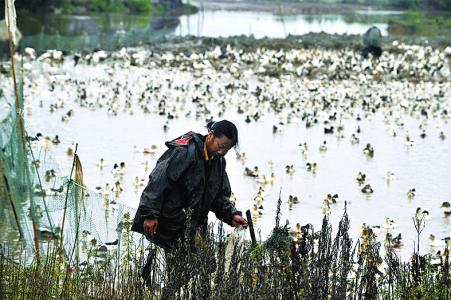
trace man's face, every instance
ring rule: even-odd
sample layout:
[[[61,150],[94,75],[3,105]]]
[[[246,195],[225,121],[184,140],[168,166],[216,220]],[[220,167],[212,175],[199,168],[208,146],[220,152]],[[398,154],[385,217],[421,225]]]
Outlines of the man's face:
[[[207,151],[209,155],[209,156],[220,157],[225,156],[227,153],[232,147],[232,140],[231,140],[224,135],[223,134],[220,138],[214,136],[213,131],[210,131],[207,137],[206,141]]]

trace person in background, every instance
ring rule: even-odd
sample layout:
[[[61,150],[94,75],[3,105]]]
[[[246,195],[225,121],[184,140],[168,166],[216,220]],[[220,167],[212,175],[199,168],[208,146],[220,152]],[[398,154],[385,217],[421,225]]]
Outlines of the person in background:
[[[363,43],[364,47],[361,52],[361,56],[362,60],[367,58],[369,53],[376,57],[380,57],[382,53],[381,43],[382,37],[382,36],[381,32],[379,28],[375,26],[371,26],[366,32],[363,37]]]

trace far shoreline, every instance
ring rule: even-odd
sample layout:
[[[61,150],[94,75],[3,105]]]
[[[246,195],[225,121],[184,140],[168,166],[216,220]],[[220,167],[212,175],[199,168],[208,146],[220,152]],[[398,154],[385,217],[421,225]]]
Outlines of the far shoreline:
[[[330,34],[322,32],[318,33],[310,33],[302,35],[290,35],[285,38],[256,38],[252,36],[210,37],[182,36],[161,37],[150,43],[146,43],[138,45],[132,45],[115,49],[98,48],[83,50],[73,50],[67,51],[60,49],[35,49],[38,55],[50,50],[58,50],[62,51],[64,55],[77,54],[87,54],[99,51],[115,52],[124,49],[130,50],[143,48],[159,54],[170,52],[190,54],[193,53],[202,53],[212,50],[217,47],[224,48],[228,46],[250,52],[254,52],[261,48],[274,50],[307,49],[315,48],[324,49],[337,50],[349,49],[355,51],[360,51],[363,47],[362,35],[352,34]],[[383,37],[381,45],[384,51],[390,51],[394,48],[393,43],[409,45],[428,46],[439,49],[444,49],[451,46],[450,37],[438,37],[432,38],[405,36],[387,36]],[[19,45],[15,53],[23,53],[26,46]],[[0,52],[0,62],[7,62],[5,56],[2,57]]]
[[[356,3],[328,3],[320,2],[316,3],[310,2],[275,1],[265,0],[244,0],[246,1],[227,0],[201,1],[197,0],[192,2],[193,5],[197,6],[199,10],[213,10],[252,11],[271,12],[275,14],[285,15],[285,16],[301,14],[326,14],[330,13],[339,14],[355,13],[362,10],[377,11],[385,11],[394,12],[402,14],[409,10],[390,5],[372,5]],[[441,10],[430,8],[420,8],[419,10],[426,13],[433,12],[442,12]]]

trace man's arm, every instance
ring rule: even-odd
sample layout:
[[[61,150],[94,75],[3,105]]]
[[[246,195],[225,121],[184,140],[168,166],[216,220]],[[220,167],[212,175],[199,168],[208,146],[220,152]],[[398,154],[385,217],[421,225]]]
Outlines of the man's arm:
[[[236,209],[235,205],[230,201],[231,189],[229,180],[226,171],[224,171],[222,186],[221,190],[218,195],[214,200],[210,208],[216,215],[218,219],[219,219],[231,226],[235,227],[240,225],[247,226],[247,221],[242,217],[242,213]]]

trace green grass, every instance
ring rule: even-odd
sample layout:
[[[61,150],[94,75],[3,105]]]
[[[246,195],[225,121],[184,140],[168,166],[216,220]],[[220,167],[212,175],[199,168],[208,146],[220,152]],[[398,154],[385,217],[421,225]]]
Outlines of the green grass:
[[[93,0],[89,5],[90,10],[94,11],[105,12],[119,12],[124,11],[125,7],[122,1],[118,0]]]
[[[94,0],[90,3],[89,8],[90,10],[96,12],[128,12],[145,14],[154,15],[162,14],[166,12],[165,7],[159,4],[154,4],[147,0],[130,0],[126,2],[119,0]]]
[[[402,28],[406,31],[419,36],[435,36],[439,35],[444,36],[451,36],[451,18],[447,14],[439,15],[435,14],[431,15],[412,9],[407,11],[405,17],[392,21],[392,25],[388,25],[394,27],[394,26]]]
[[[106,299],[203,299],[346,299],[448,299],[451,294],[450,281],[449,250],[439,262],[433,263],[431,256],[414,253],[409,261],[402,261],[387,242],[385,246],[385,257],[381,255],[381,246],[370,229],[363,231],[360,240],[353,242],[348,235],[349,220],[345,212],[334,237],[329,219],[325,217],[319,232],[310,225],[302,227],[300,239],[294,239],[288,226],[276,226],[267,240],[259,242],[255,248],[248,242],[230,244],[221,225],[215,231],[211,225],[204,238],[196,238],[193,242],[181,243],[179,248],[165,255],[151,247],[161,255],[153,255],[146,284],[141,277],[141,267],[145,261],[141,243],[131,243],[129,225],[122,232],[118,248],[99,260],[97,245],[86,248],[85,259],[81,264],[77,264],[67,258],[57,247],[49,246],[40,264],[27,262],[23,255],[17,256],[0,250],[0,298],[11,299],[67,299],[101,298]]]

